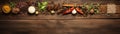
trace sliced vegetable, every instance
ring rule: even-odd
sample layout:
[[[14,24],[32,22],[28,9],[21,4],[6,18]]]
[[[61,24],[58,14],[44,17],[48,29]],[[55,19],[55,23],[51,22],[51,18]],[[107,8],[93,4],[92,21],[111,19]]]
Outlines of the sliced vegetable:
[[[2,9],[4,13],[10,13],[11,9],[10,5],[6,4],[7,5],[3,5]]]
[[[32,14],[35,13],[35,9],[36,10],[34,6],[30,6],[28,9],[28,12]]]

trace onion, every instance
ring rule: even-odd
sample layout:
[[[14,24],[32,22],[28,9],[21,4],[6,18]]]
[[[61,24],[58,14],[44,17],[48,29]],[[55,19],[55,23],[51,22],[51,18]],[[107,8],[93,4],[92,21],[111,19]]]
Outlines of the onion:
[[[35,13],[35,9],[36,10],[34,6],[30,6],[28,9],[28,12],[32,14],[33,13]]]

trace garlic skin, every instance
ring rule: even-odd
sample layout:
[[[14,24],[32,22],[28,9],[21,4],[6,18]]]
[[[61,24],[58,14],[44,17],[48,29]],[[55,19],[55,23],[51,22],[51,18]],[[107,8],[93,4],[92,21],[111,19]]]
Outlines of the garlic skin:
[[[30,6],[28,9],[28,12],[31,13],[35,13],[35,9],[36,10],[34,6]]]
[[[72,14],[76,14],[78,12],[74,9],[72,12]]]

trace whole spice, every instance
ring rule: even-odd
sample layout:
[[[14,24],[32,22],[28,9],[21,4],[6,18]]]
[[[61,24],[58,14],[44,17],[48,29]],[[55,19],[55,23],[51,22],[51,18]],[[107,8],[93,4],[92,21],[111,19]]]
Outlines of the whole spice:
[[[77,12],[83,15],[84,14],[81,9],[77,7],[76,10]]]
[[[24,6],[28,6],[29,5],[25,2],[18,2],[17,4],[16,2],[16,7],[21,8],[26,7]]]
[[[55,3],[57,4],[54,4],[54,8],[52,9],[57,10],[60,8],[60,4],[59,3]]]
[[[46,9],[49,10],[47,11],[53,10],[53,5],[48,4]]]
[[[10,2],[10,5],[12,9],[12,13],[17,14],[20,12],[20,8],[16,7],[16,3],[12,2]]]
[[[12,13],[16,14],[20,12],[20,9],[16,7],[15,7],[13,8],[12,9]]]
[[[35,5],[36,0],[29,0],[26,2],[29,6],[34,5]]]
[[[74,11],[74,7],[73,7],[69,9],[64,12],[63,14],[66,14],[72,12],[73,9]]]

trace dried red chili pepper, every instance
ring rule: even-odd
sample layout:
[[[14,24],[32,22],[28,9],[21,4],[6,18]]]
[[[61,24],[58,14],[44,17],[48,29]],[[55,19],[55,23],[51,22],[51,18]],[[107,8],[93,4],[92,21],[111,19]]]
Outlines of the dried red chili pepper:
[[[77,7],[76,10],[77,12],[83,15],[84,14],[81,9]]]
[[[72,12],[72,10],[75,8],[73,7],[69,9],[64,12],[63,14],[66,14]]]

